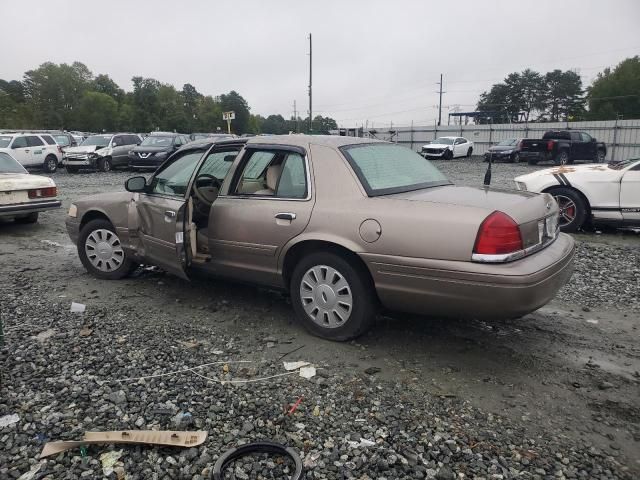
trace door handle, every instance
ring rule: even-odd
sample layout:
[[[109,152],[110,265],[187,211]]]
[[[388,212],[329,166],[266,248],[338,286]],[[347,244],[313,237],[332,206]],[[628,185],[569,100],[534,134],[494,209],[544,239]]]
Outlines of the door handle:
[[[295,213],[284,212],[282,213],[277,213],[275,216],[276,219],[283,220],[287,220],[291,221],[297,218]]]
[[[172,218],[176,217],[176,212],[174,211],[168,210],[164,212],[165,216],[168,217]]]
[[[24,153],[28,153],[31,151],[28,149],[23,150],[26,152]]]

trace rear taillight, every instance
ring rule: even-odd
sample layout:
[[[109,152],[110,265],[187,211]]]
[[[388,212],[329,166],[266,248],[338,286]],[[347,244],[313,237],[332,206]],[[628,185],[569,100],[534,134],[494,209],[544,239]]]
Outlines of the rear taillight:
[[[28,196],[30,199],[46,197],[55,197],[57,194],[57,187],[48,187],[46,188],[36,189],[32,189],[28,191]]]
[[[547,145],[547,149],[548,151],[552,151],[553,149],[554,141],[552,140],[548,140]]]
[[[477,235],[474,247],[474,253],[484,255],[500,255],[512,253],[523,249],[523,243],[519,227],[515,221],[503,212],[497,211],[489,215],[481,224]]]

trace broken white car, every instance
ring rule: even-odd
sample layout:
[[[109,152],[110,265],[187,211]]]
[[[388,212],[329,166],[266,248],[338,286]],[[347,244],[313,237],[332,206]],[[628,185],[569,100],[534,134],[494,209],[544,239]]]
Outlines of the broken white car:
[[[575,232],[586,224],[605,224],[616,227],[640,227],[640,158],[623,161],[606,164],[568,165],[541,170],[515,178],[516,186],[519,190],[549,193],[554,196],[560,208],[559,226],[563,232]]]
[[[465,138],[461,137],[446,136],[437,138],[427,144],[422,146],[420,154],[428,159],[443,159],[448,160],[460,157],[472,157],[474,143]]]
[[[57,198],[57,189],[53,180],[48,177],[29,174],[19,162],[6,152],[0,152],[0,218],[13,220],[17,223],[35,223],[38,219],[39,212],[59,208],[62,204]]]

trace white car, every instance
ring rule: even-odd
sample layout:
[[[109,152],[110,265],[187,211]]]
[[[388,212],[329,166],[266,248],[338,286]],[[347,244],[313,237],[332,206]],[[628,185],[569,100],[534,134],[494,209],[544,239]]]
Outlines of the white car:
[[[473,143],[467,139],[462,137],[445,136],[437,138],[429,143],[422,146],[420,154],[426,158],[433,159],[443,159],[447,160],[460,157],[470,157],[473,152]]]
[[[49,177],[29,174],[19,162],[6,152],[0,152],[0,219],[13,220],[18,223],[37,223],[39,212],[59,208],[62,204],[57,198],[57,189],[53,180]]]
[[[24,133],[6,133],[0,134],[0,152],[5,152],[9,154],[19,162],[23,167],[41,168],[47,173],[51,173],[55,172],[62,159],[62,150],[50,134],[22,132]]]
[[[640,227],[640,158],[623,161],[605,164],[569,165],[541,170],[515,178],[517,189],[535,192],[547,192],[554,196],[560,208],[560,217],[559,222],[561,230],[565,232],[575,232],[588,222],[609,225],[617,227]]]

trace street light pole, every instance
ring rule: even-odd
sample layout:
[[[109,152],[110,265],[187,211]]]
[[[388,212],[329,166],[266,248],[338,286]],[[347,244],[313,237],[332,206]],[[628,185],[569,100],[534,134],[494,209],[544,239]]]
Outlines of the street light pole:
[[[309,37],[309,88],[308,92],[309,98],[309,133],[313,133],[312,116],[312,36],[310,32]]]

